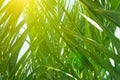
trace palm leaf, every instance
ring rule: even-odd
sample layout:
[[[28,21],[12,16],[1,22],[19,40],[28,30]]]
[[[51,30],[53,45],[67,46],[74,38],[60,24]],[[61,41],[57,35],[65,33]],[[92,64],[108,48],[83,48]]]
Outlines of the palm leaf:
[[[69,80],[95,80],[112,79],[119,80],[120,70],[120,51],[119,47],[120,45],[120,41],[115,35],[115,31],[117,27],[120,27],[120,19],[119,14],[120,0],[111,1],[113,0],[73,0],[27,0],[12,0],[8,1],[0,0],[0,79],[3,80],[9,79],[10,80]],[[26,42],[29,46],[26,51],[22,51],[25,44]],[[111,58],[115,63],[111,62]]]

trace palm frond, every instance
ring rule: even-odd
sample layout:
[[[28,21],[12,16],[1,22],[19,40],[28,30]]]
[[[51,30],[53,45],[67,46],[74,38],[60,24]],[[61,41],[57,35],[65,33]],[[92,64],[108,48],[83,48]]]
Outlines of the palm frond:
[[[7,80],[92,80],[96,79],[100,80],[107,79],[120,80],[120,47],[120,40],[115,36],[116,30],[119,26],[120,29],[120,1],[118,0],[60,0],[9,0],[11,1],[0,0],[0,79],[3,80],[9,79]],[[24,52],[22,50],[26,43],[29,45]]]

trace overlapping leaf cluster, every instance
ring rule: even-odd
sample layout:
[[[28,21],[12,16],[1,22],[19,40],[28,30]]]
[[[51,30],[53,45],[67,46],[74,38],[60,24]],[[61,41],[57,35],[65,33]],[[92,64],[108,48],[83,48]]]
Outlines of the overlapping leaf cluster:
[[[110,80],[108,79],[119,80],[120,78],[120,40],[115,35],[116,28],[120,27],[120,0],[9,0],[6,4],[6,0],[0,0],[0,80]],[[21,54],[22,47],[25,46],[25,43],[30,44],[27,50]]]

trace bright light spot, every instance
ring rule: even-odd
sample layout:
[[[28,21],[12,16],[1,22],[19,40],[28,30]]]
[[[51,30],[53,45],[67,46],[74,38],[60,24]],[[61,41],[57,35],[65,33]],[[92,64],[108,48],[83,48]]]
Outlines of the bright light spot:
[[[62,48],[61,51],[60,56],[62,56],[64,52],[64,48]]]
[[[111,59],[109,59],[113,67],[115,67],[115,65],[114,60],[110,58]]]
[[[27,29],[27,24],[25,23],[21,28],[19,32],[21,36],[21,34]],[[21,15],[18,20],[17,24],[15,25],[19,26],[18,25],[23,19],[22,15]]]
[[[109,75],[109,73],[110,72],[106,71],[106,75]]]
[[[72,74],[66,73],[66,75],[72,78],[74,78],[74,80],[78,80],[78,79],[71,75]]]
[[[4,0],[4,2],[0,9],[3,9],[1,8],[5,7],[5,5],[11,0]]]
[[[115,36],[120,39],[120,28],[118,27],[117,27],[115,32]]]
[[[27,24],[25,23],[22,28],[21,28],[19,33],[21,34],[26,30],[27,26]]]
[[[106,75],[105,73],[104,78],[108,78],[107,77],[109,74],[108,70],[107,72],[106,70]]]
[[[62,37],[60,37],[59,42],[60,45],[62,41]]]
[[[19,18],[16,25],[18,25],[23,19],[22,15],[24,14],[22,14]]]
[[[117,56],[118,54],[117,49],[114,47],[115,53]]]
[[[19,53],[19,56],[18,56],[18,62],[22,56],[24,55],[25,52],[28,50],[29,46],[31,46],[28,43],[30,41],[29,37],[27,36],[27,38],[26,39],[27,41],[25,41]],[[28,42],[27,42],[28,41]]]
[[[94,21],[85,15],[81,13],[82,16],[87,20],[95,27],[99,30],[102,31],[103,31],[101,27]]]
[[[118,55],[117,49],[114,47],[115,54]],[[113,47],[111,42],[110,45],[111,49]]]
[[[74,0],[66,0],[65,10],[66,9],[68,9],[70,11],[71,10],[73,5],[74,5]]]

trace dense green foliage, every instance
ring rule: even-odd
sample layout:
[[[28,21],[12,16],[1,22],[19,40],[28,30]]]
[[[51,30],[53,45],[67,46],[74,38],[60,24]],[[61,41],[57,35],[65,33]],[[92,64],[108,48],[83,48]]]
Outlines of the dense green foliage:
[[[120,27],[120,0],[10,0],[6,2],[8,0],[0,0],[0,80],[120,80],[120,40],[115,35],[115,31],[117,27]],[[25,43],[30,46],[23,52],[22,48],[25,46]]]

